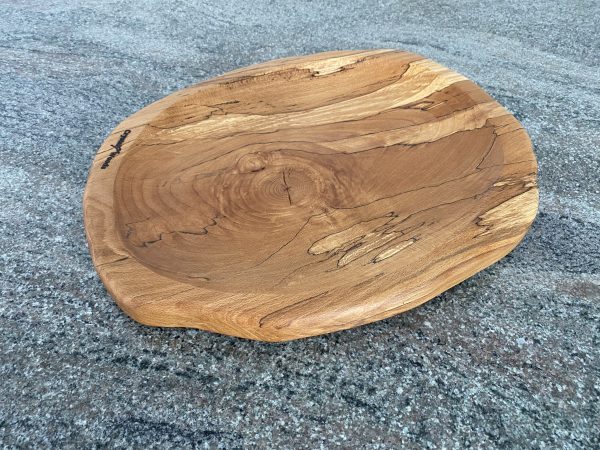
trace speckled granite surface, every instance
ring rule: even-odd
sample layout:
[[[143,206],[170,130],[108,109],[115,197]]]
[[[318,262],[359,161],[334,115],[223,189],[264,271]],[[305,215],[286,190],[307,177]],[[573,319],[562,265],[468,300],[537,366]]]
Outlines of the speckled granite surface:
[[[7,447],[96,447],[349,448],[591,448],[600,446],[600,29],[598,1],[506,2],[341,2],[178,2],[9,1],[0,0],[0,386],[0,442]],[[429,56],[474,79],[513,112],[529,130],[540,162],[541,213],[527,238],[509,257],[418,309],[391,319],[350,331],[279,345],[263,344],[196,331],[155,329],[138,325],[123,315],[107,294],[93,269],[83,234],[81,198],[90,162],[105,135],[122,119],[143,106],[179,88],[241,66],[278,57],[328,50],[381,47],[403,48]]]

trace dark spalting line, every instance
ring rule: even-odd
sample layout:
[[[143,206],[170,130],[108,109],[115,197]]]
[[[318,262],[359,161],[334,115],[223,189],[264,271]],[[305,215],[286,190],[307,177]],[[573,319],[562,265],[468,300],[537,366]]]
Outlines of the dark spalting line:
[[[292,203],[290,192],[291,187],[288,185],[286,177],[286,173],[285,169],[281,172],[283,172],[283,181],[285,188],[286,193],[289,201],[289,204],[291,207]]]
[[[108,156],[104,162],[101,166],[101,169],[107,169],[112,159],[116,157],[120,153],[122,149],[122,145],[127,137],[131,133],[131,129],[124,130],[116,144],[110,146],[115,149]]]
[[[124,256],[124,257],[111,261],[103,263],[96,265],[96,268],[99,268],[103,266],[115,264],[126,260],[130,258],[129,256]]]
[[[142,294],[132,295],[132,298],[135,302],[135,307],[137,308],[142,307],[146,305],[155,303],[158,300],[152,298],[152,294],[144,293],[140,293]],[[199,288],[195,286],[191,286],[193,287],[186,288],[172,294],[169,296],[174,297],[197,289]],[[144,301],[138,301],[134,299],[136,299],[144,297],[148,297],[150,295],[151,299]]]
[[[310,249],[314,244],[335,234],[338,234],[348,230],[360,224],[366,224],[383,218],[388,217],[389,221],[371,230],[383,235],[390,234],[389,230],[404,222],[404,220],[400,222],[390,225],[393,221],[399,217],[398,213],[394,211],[368,219],[358,221],[339,231],[337,231],[327,234],[313,242],[307,251],[309,255],[314,256],[317,254],[310,253]],[[343,249],[343,247],[356,241],[359,245],[361,241],[367,235],[361,235],[335,248],[328,253],[336,254],[341,251],[341,252],[345,253],[357,247],[357,246],[347,249]],[[404,235],[405,230],[415,229],[415,225],[402,230],[398,230],[399,236]],[[385,245],[394,241],[392,240],[381,245]],[[422,222],[421,226],[426,223]]]
[[[138,144],[139,146],[148,147],[158,146],[173,145],[181,143],[186,141],[188,139],[181,139],[183,140],[169,142],[165,142],[149,143],[143,142],[143,141]]]
[[[291,304],[284,307],[276,310],[262,317],[259,321],[259,327],[263,327],[264,323],[272,317],[276,315],[284,314],[288,310],[305,303],[311,302],[311,301],[324,296],[331,292],[328,290],[315,295],[310,297]]]
[[[287,241],[280,247],[275,251],[267,256],[264,260],[254,266],[250,267],[250,270],[260,266],[276,255],[278,253],[295,239],[314,217],[322,216],[328,214],[325,212],[314,214],[309,216],[303,224],[294,235],[292,238]]]
[[[143,247],[147,247],[160,241],[162,241],[164,236],[174,234],[183,234],[199,236],[203,236],[209,234],[205,227],[198,232],[177,230],[171,231],[160,232],[158,239],[151,240],[142,242],[141,246],[136,246],[141,248]],[[210,226],[212,225],[207,225]]]
[[[377,274],[368,279],[356,284],[351,287],[351,289],[360,289],[365,287],[371,284],[375,281],[381,277],[385,275],[384,271]]]
[[[213,227],[218,225],[217,219],[222,217],[218,216],[210,219],[211,223],[210,223],[199,229],[199,231],[180,230],[168,231],[164,231],[159,233],[159,238],[154,240],[147,241],[143,241],[141,245],[136,247],[142,248],[162,240],[163,235],[173,234],[177,233],[182,234],[194,235],[199,236],[203,236],[208,234],[208,228]],[[146,222],[153,219],[153,217],[147,217],[147,218],[137,221],[125,223],[124,226],[127,230],[125,234],[125,238],[128,239],[133,231],[132,225]]]
[[[210,278],[208,277],[202,276],[198,276],[186,274],[181,274],[184,275],[191,279],[196,280],[200,280],[208,282],[210,281]]]
[[[273,285],[273,289],[279,287],[286,282],[289,278],[293,277],[296,273],[300,272],[306,268],[315,265],[320,264],[332,258],[332,255],[328,254],[324,254],[322,258],[308,263],[298,267],[290,272],[286,275],[281,278],[278,282]]]
[[[425,221],[409,226],[398,231],[391,231],[398,226],[401,222],[397,223],[393,223],[394,219],[400,216],[396,214],[394,218],[389,221],[385,224],[372,230],[383,235],[393,234],[398,233],[403,236],[405,236],[409,233],[415,231],[420,228],[426,225],[431,225],[436,222],[429,222]]]
[[[149,216],[145,218],[140,220],[136,221],[129,222],[124,224],[125,227],[129,227],[136,224],[145,222],[152,219],[153,218]]]
[[[494,147],[499,136],[496,131],[496,128],[492,126],[492,130],[493,136],[489,146],[488,147],[481,158],[479,162],[475,167],[475,171],[479,171],[482,170],[481,166],[487,158],[491,153]],[[489,118],[486,122],[486,126],[484,126],[484,128],[488,127]],[[519,130],[514,130],[517,131]],[[508,134],[510,133],[505,133]]]

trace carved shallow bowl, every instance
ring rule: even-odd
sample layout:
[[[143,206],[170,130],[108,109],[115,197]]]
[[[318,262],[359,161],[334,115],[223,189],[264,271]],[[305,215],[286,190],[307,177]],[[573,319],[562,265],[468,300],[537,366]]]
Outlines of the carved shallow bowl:
[[[238,336],[269,341],[287,340],[344,329],[386,318],[421,304],[505,256],[521,240],[535,217],[538,202],[535,159],[527,133],[513,116],[473,82],[439,64],[415,54],[390,50],[332,52],[274,61],[238,70],[174,93],[128,117],[111,133],[94,158],[84,198],[85,225],[94,264],[109,291],[126,314],[148,325],[192,327]]]

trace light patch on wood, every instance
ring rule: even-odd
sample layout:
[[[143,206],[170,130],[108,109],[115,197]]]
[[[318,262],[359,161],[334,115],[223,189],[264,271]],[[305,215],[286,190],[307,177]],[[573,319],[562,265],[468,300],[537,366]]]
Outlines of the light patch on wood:
[[[526,229],[533,221],[537,213],[538,201],[538,192],[537,188],[530,188],[530,189],[508,200],[479,216],[476,224],[486,230],[478,235],[483,236],[493,233],[500,235],[505,232],[515,229]]]
[[[378,254],[372,261],[375,263],[382,261],[391,257],[395,255],[406,248],[410,246],[416,242],[416,238],[411,238],[413,239],[406,240]]]

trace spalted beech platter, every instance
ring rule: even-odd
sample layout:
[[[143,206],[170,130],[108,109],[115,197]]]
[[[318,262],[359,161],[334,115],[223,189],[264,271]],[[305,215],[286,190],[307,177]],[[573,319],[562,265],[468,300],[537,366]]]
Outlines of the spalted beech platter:
[[[99,149],[92,166],[84,198],[85,226],[94,264],[112,296],[126,313],[144,324],[172,327],[192,327],[254,339],[280,341],[331,332],[383,319],[423,303],[507,255],[525,235],[537,212],[536,164],[529,138],[517,120],[473,82],[433,61],[411,53],[389,50],[332,52],[274,61],[238,70],[175,93],[135,113],[118,126]]]

